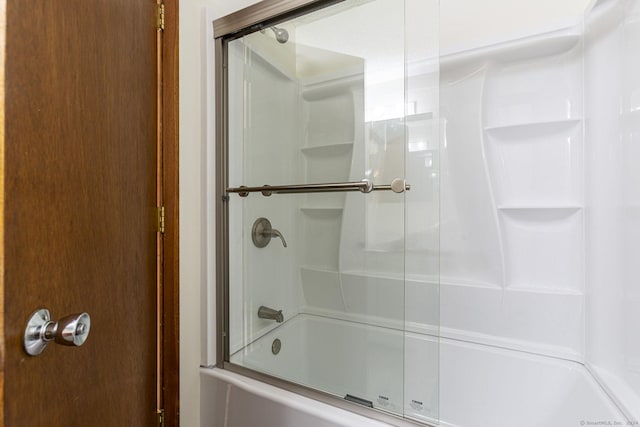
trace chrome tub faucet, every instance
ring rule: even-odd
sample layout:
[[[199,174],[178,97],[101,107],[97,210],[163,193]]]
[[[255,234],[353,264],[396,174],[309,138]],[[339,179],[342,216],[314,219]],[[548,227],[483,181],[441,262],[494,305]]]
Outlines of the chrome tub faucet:
[[[274,320],[278,323],[282,323],[284,321],[284,317],[281,310],[277,310],[264,306],[260,306],[258,310],[258,317],[264,319]]]

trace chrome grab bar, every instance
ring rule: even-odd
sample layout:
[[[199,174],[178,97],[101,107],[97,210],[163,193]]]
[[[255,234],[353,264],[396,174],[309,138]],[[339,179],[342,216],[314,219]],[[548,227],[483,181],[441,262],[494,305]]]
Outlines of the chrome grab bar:
[[[234,188],[227,188],[226,193],[237,193],[241,197],[246,197],[251,193],[259,192],[264,196],[270,196],[275,193],[280,194],[306,193],[329,192],[358,191],[365,193],[369,193],[373,191],[392,191],[396,193],[401,193],[411,189],[411,185],[407,184],[402,178],[395,178],[390,185],[375,185],[369,180],[364,180],[357,182],[329,183],[273,186],[269,185],[258,187],[252,187],[242,186]]]

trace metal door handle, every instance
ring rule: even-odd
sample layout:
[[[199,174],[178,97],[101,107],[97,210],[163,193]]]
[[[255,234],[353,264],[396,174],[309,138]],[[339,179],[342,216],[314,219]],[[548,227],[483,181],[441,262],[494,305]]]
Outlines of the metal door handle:
[[[66,346],[79,346],[83,345],[87,338],[90,331],[91,321],[88,313],[80,313],[67,316],[56,322],[52,321],[49,310],[45,309],[39,309],[32,314],[25,329],[23,342],[26,353],[32,356],[40,355],[51,341]]]

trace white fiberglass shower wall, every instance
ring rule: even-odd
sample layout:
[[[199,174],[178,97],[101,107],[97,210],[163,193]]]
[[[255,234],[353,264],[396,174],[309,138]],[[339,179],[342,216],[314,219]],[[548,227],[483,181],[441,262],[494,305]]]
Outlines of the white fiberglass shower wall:
[[[637,229],[640,219],[633,205],[637,202],[640,175],[638,143],[640,70],[640,40],[639,23],[640,2],[611,0],[592,3],[581,20],[570,26],[548,27],[534,33],[441,56],[441,174],[440,255],[441,292],[440,419],[455,425],[476,425],[480,421],[497,425],[564,425],[603,423],[636,426],[640,417],[640,389],[638,363],[640,359],[640,329],[637,325],[639,295]]]
[[[243,142],[229,145],[229,179],[231,186],[356,181],[366,177],[388,182],[400,173],[413,187],[400,199],[387,193],[250,196],[240,202],[230,194],[229,362],[339,396],[353,394],[376,408],[418,422],[456,426],[567,426],[603,422],[637,425],[640,418],[640,327],[636,326],[640,303],[639,238],[640,162],[640,1],[605,0],[592,3],[583,18],[569,25],[546,24],[516,36],[478,43],[471,40],[438,55],[438,2],[407,1],[403,12],[394,1],[356,1],[344,12],[277,25],[289,31],[289,42],[277,44],[274,32],[253,33],[229,44],[229,63],[244,71],[229,74],[229,97],[240,101],[230,103],[229,140]],[[257,217],[268,217],[286,240],[287,248],[277,237],[263,250],[252,245],[251,230]],[[255,315],[262,305],[283,311],[285,322],[278,324]],[[227,391],[226,404],[213,407],[238,417]]]
[[[640,56],[640,2],[600,0],[587,16],[585,40],[586,145],[586,197],[585,202],[586,238],[586,323],[585,364],[632,422],[640,422],[640,329],[638,321],[640,310],[640,197]]]

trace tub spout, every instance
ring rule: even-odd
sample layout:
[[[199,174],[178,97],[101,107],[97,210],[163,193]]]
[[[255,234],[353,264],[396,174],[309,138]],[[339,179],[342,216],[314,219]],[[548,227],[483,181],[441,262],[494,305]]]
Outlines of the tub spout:
[[[258,310],[258,317],[263,319],[267,319],[274,320],[278,323],[282,323],[284,321],[284,317],[281,310],[277,310],[264,306],[260,306]]]

